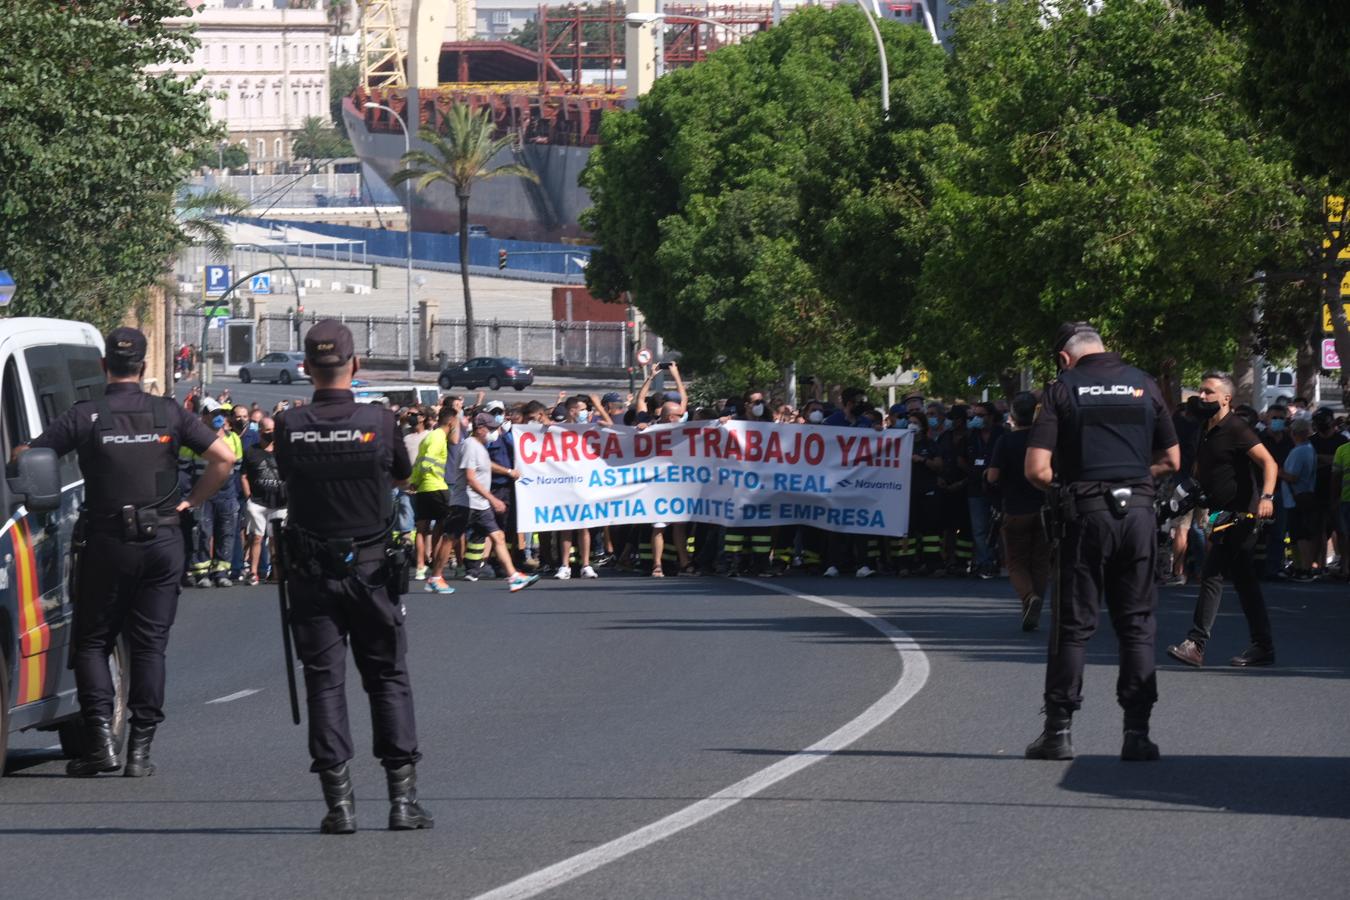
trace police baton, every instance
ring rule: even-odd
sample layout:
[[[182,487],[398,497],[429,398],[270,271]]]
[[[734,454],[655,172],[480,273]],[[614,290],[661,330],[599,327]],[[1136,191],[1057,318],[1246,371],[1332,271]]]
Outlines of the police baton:
[[[275,566],[278,572],[278,593],[281,619],[284,659],[292,721],[298,726],[301,722],[295,673],[294,656],[291,633],[289,625],[290,613],[287,591],[288,565],[285,554],[284,519],[277,518],[270,521],[275,539]]]

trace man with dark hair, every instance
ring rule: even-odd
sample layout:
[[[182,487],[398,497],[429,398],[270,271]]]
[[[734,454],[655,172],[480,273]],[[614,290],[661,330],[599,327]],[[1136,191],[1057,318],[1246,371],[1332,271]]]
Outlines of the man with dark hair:
[[[456,533],[456,524],[452,515],[450,493],[446,475],[452,446],[459,443],[458,423],[459,415],[453,405],[441,405],[435,426],[421,441],[411,480],[416,492],[417,528],[430,546],[431,561],[424,587],[424,591],[451,595],[455,591],[445,580],[443,573],[462,530]]]
[[[993,450],[991,462],[985,474],[986,480],[997,492],[1004,513],[1002,530],[1005,558],[1011,584],[1021,603],[1021,626],[1023,631],[1034,631],[1038,626],[1045,591],[1050,579],[1050,549],[1040,515],[1045,495],[1027,481],[1024,470],[1028,439],[1037,404],[1034,394],[1023,392],[1014,397],[1012,405],[1013,428],[1002,434]]]
[[[1313,538],[1317,562],[1323,574],[1331,569],[1326,564],[1328,539],[1332,541],[1337,552],[1344,553],[1346,549],[1340,544],[1336,520],[1339,507],[1339,497],[1334,495],[1333,472],[1335,455],[1340,446],[1346,443],[1348,439],[1337,429],[1334,412],[1330,407],[1322,406],[1312,416],[1313,431],[1309,441],[1316,455],[1317,464],[1315,494],[1314,529]]]
[[[72,664],[84,730],[84,748],[67,766],[67,773],[83,778],[119,768],[112,732],[115,694],[108,658],[123,633],[130,647],[130,732],[124,776],[139,777],[153,774],[149,748],[158,725],[164,719],[165,649],[177,606],[185,549],[179,515],[203,505],[225,483],[235,462],[231,449],[220,437],[171,399],[148,396],[141,388],[147,344],[144,334],[134,328],[118,328],[107,336],[103,366],[109,384],[99,398],[80,401],[47,426],[30,444],[15,447],[14,458],[33,448],[49,448],[61,456],[76,450],[85,483],[80,522],[86,541],[72,584],[75,588]],[[201,455],[202,473],[186,496],[181,492],[177,472],[178,446]]]
[[[1234,584],[1251,634],[1251,646],[1230,661],[1238,667],[1271,665],[1275,659],[1269,619],[1258,578],[1254,553],[1260,534],[1258,519],[1272,519],[1279,467],[1251,428],[1231,407],[1233,391],[1232,379],[1222,373],[1208,373],[1203,381],[1196,410],[1202,417],[1204,432],[1197,450],[1195,476],[1203,488],[1214,524],[1201,578],[1201,590],[1195,607],[1193,625],[1185,641],[1167,648],[1170,656],[1195,668],[1203,664],[1204,651],[1216,620],[1225,577]],[[1259,491],[1253,465],[1262,468]]]
[[[360,366],[349,329],[333,319],[313,325],[305,337],[306,365],[315,385],[312,404],[285,412],[276,424],[277,462],[288,489],[288,516],[283,536],[289,570],[285,572],[291,605],[290,624],[304,672],[309,718],[309,749],[328,809],[319,829],[326,834],[349,834],[356,830],[352,779],[347,764],[353,755],[345,692],[346,650],[349,643],[370,701],[375,753],[385,767],[390,801],[389,830],[432,828],[433,819],[417,800],[415,763],[420,760],[406,651],[407,641],[401,596],[403,573],[389,546],[393,519],[392,487],[407,480],[413,470],[391,411],[355,402],[350,383]]]
[[[1033,487],[1052,492],[1053,508],[1060,519],[1060,562],[1044,696],[1046,721],[1041,735],[1026,748],[1027,758],[1054,760],[1073,759],[1070,729],[1072,714],[1081,707],[1086,644],[1096,630],[1102,600],[1107,605],[1119,645],[1118,704],[1124,709],[1123,761],[1158,760],[1159,748],[1149,738],[1150,713],[1157,699],[1154,565],[1156,525],[1153,500],[1155,479],[1174,472],[1180,463],[1176,437],[1160,389],[1151,377],[1106,350],[1101,337],[1088,322],[1072,322],[1060,327],[1053,346],[1060,376],[1047,386],[1028,439],[1024,473]]]
[[[967,516],[974,545],[976,573],[983,579],[995,578],[999,572],[991,528],[992,506],[985,492],[985,473],[990,463],[995,445],[1004,431],[991,403],[979,402],[972,406],[973,415],[969,418],[967,438],[958,458],[958,465],[967,476],[966,489]]]
[[[1265,527],[1265,552],[1262,575],[1268,579],[1285,578],[1285,540],[1288,533],[1292,505],[1285,502],[1286,490],[1282,487],[1275,494],[1273,519]],[[1265,430],[1260,434],[1262,442],[1278,466],[1282,469],[1294,445],[1289,428],[1289,411],[1283,404],[1274,404],[1267,409],[1265,417]]]
[[[240,490],[239,483],[243,454],[240,438],[230,430],[226,414],[218,408],[213,411],[203,413],[202,418],[226,444],[235,460],[230,476],[204,503],[197,515],[197,543],[189,573],[198,588],[232,587],[230,574],[239,533]],[[194,484],[202,478],[210,461],[206,456],[193,450],[190,445],[180,448],[180,464],[185,465],[189,473],[189,483]]]

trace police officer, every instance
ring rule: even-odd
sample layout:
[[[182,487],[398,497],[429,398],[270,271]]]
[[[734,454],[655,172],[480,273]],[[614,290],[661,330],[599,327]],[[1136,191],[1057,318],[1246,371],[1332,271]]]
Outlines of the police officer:
[[[276,459],[290,499],[284,534],[292,630],[304,670],[309,718],[309,749],[329,810],[320,827],[324,834],[346,834],[356,831],[352,782],[347,763],[353,756],[345,693],[346,645],[349,641],[371,705],[375,753],[386,769],[390,801],[389,829],[404,830],[433,827],[433,817],[417,803],[415,763],[419,760],[412,693],[406,661],[406,639],[400,594],[402,577],[387,552],[393,523],[392,488],[407,481],[412,469],[394,414],[382,407],[356,404],[350,384],[359,367],[350,330],[335,320],[324,320],[311,327],[304,340],[306,363],[315,387],[312,403],[282,412],[276,423]]]
[[[1063,521],[1051,641],[1045,683],[1045,726],[1042,734],[1025,750],[1028,758],[1062,760],[1074,758],[1069,729],[1073,712],[1080,707],[1086,644],[1095,630],[1100,606],[1104,599],[1120,646],[1117,698],[1124,711],[1123,760],[1156,760],[1160,753],[1148,735],[1151,710],[1156,700],[1154,555],[1156,550],[1153,478],[1174,472],[1180,463],[1177,438],[1157,384],[1145,373],[1122,362],[1118,354],[1107,352],[1097,331],[1086,322],[1062,324],[1053,345],[1061,375],[1047,386],[1028,440],[1024,474],[1034,487],[1049,491],[1048,502],[1056,504]]]
[[[31,447],[50,448],[60,455],[76,450],[84,481],[84,504],[77,530],[85,542],[76,568],[73,665],[85,734],[85,753],[67,764],[67,773],[83,778],[119,768],[112,730],[114,691],[107,658],[124,632],[130,649],[130,734],[124,776],[138,777],[153,774],[149,751],[158,723],[164,720],[165,648],[177,607],[185,550],[178,514],[202,504],[225,481],[235,461],[227,445],[173,399],[144,394],[140,384],[145,369],[146,337],[134,328],[119,328],[107,335],[103,365],[108,382],[104,396],[76,403],[27,446],[17,448],[16,455]],[[207,462],[202,476],[185,499],[177,479],[177,455],[180,445],[201,454]]]

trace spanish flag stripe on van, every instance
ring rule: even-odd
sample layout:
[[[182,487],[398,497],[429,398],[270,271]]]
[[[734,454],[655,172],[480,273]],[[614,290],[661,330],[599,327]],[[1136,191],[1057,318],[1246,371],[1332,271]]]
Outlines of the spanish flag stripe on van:
[[[50,632],[42,610],[37,581],[36,565],[27,522],[21,519],[14,523],[10,533],[15,565],[15,586],[18,592],[18,603],[20,623],[20,656],[17,698],[19,704],[33,702],[42,699],[46,674],[47,654],[50,644]]]

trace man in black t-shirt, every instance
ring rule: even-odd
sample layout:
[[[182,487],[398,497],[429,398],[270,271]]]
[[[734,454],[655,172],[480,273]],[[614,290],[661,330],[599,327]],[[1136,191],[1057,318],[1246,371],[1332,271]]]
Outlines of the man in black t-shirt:
[[[1266,551],[1262,575],[1266,578],[1271,579],[1283,577],[1285,564],[1285,540],[1289,526],[1290,510],[1283,501],[1283,491],[1277,489],[1274,502],[1275,512],[1273,520],[1266,526],[1265,534]],[[1261,435],[1261,440],[1280,469],[1294,446],[1289,429],[1289,411],[1283,404],[1274,404],[1266,411],[1266,429]]]
[[[245,532],[247,540],[246,555],[250,587],[260,584],[260,560],[264,539],[274,539],[275,535],[269,534],[271,520],[286,517],[286,490],[275,460],[274,447],[275,421],[268,416],[259,421],[258,442],[244,450],[242,489],[246,499],[245,510],[246,515]]]
[[[1235,585],[1250,630],[1251,646],[1229,662],[1238,667],[1272,665],[1275,659],[1269,619],[1256,571],[1254,552],[1260,533],[1258,521],[1274,517],[1273,499],[1279,468],[1252,428],[1231,410],[1233,384],[1227,375],[1213,372],[1204,378],[1197,410],[1207,418],[1197,452],[1195,474],[1205,493],[1214,522],[1210,550],[1206,557],[1192,627],[1185,641],[1167,648],[1170,656],[1188,665],[1197,667],[1203,664],[1204,651],[1216,619],[1225,577]],[[1258,492],[1254,466],[1261,467],[1261,484]]]
[[[1012,406],[1013,430],[1004,432],[995,445],[985,477],[992,490],[1000,495],[1003,514],[1002,539],[1010,581],[1021,602],[1021,625],[1023,632],[1037,629],[1045,591],[1050,579],[1051,565],[1050,545],[1040,519],[1044,493],[1027,481],[1024,471],[1028,434],[1035,414],[1036,397],[1024,391],[1014,397]]]
[[[1336,450],[1348,440],[1336,427],[1335,416],[1331,408],[1325,406],[1318,409],[1312,416],[1313,432],[1309,439],[1317,458],[1316,486],[1314,491],[1313,530],[1312,538],[1316,560],[1320,566],[1325,558],[1327,539],[1337,537],[1337,513],[1339,506],[1339,498],[1333,491],[1332,477],[1333,461]],[[1344,548],[1337,543],[1336,549],[1344,554]]]

